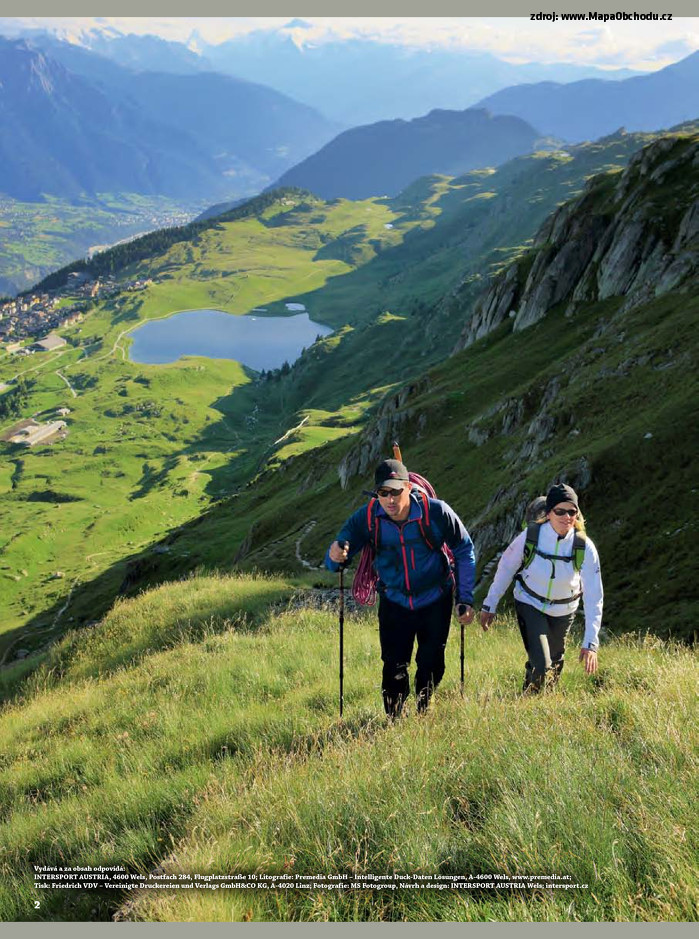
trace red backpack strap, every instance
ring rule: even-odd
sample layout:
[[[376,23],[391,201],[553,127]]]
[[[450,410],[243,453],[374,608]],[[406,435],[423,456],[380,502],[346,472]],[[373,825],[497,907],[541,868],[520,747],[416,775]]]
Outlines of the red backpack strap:
[[[423,509],[423,514],[422,518],[418,519],[418,523],[422,538],[431,550],[438,550],[430,534],[429,500],[426,494],[420,490],[417,490],[422,501]]]
[[[430,526],[430,520],[429,499],[426,493],[420,490],[418,490],[422,499],[424,516],[428,530]]]
[[[377,505],[377,499],[372,496],[367,505],[367,527],[371,545],[375,553],[378,549],[379,541],[379,519],[376,511]]]

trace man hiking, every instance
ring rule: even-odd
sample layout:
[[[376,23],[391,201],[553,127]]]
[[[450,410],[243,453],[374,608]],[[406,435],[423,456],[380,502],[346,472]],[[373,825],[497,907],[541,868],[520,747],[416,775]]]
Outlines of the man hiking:
[[[382,691],[385,711],[392,720],[399,716],[410,690],[408,671],[416,638],[417,643],[415,687],[417,712],[424,712],[445,671],[445,652],[454,600],[459,621],[466,625],[474,619],[473,592],[475,576],[475,560],[473,544],[462,522],[449,505],[412,487],[405,464],[392,458],[381,463],[375,471],[375,499],[361,507],[346,521],[326,554],[326,568],[337,571],[368,544],[375,550],[374,569],[378,576],[379,612],[379,634],[383,667]],[[454,557],[452,566],[442,545],[447,545]]]

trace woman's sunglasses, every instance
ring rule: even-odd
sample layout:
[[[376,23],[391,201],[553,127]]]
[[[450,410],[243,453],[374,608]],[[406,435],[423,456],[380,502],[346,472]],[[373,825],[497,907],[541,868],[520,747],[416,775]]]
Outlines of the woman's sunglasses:
[[[567,515],[573,518],[577,516],[579,510],[575,509],[564,509],[554,508],[553,513],[557,516],[562,517]]]

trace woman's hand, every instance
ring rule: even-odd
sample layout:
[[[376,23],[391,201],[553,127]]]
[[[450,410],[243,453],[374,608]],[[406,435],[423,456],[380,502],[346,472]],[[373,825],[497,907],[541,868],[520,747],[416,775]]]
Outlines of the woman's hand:
[[[486,610],[481,610],[479,616],[481,628],[487,632],[495,618],[495,613],[484,611]]]
[[[587,675],[596,673],[598,669],[598,660],[597,651],[584,648],[581,648],[579,657],[579,661],[583,663]]]

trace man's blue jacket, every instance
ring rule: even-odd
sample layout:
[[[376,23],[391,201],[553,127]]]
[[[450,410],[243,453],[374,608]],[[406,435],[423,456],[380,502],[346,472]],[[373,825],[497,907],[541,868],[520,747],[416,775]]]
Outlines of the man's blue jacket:
[[[447,503],[436,499],[428,499],[429,521],[428,527],[421,499],[414,491],[411,495],[409,516],[403,523],[395,523],[385,512],[377,501],[373,511],[379,527],[379,545],[374,564],[379,580],[377,587],[379,593],[391,601],[409,609],[418,609],[437,601],[451,586],[451,576],[446,558],[440,547],[444,541],[451,549],[454,556],[455,602],[472,605],[475,576],[475,557],[473,543],[460,519]],[[346,521],[336,538],[340,542],[350,542],[348,560],[374,541],[368,525],[368,508],[366,503]],[[329,548],[325,558],[325,566],[332,571],[339,571],[340,565],[330,560]],[[422,533],[421,526],[427,532],[431,547]]]

